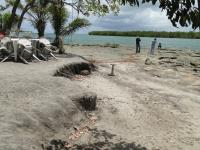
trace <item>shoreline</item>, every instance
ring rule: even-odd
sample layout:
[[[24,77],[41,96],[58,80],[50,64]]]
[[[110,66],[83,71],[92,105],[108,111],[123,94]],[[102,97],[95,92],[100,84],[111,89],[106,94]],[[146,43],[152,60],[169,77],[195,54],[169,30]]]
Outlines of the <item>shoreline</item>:
[[[115,43],[111,43],[97,44],[79,44],[75,43],[73,44],[69,43],[71,44],[64,44],[64,46],[73,46],[71,47],[75,46],[79,46],[88,47],[86,46],[91,47],[96,47],[94,46],[99,47],[103,47],[107,48],[105,47],[116,48],[120,47],[122,48],[129,49],[133,49],[133,50],[135,49],[135,45],[133,43],[133,46],[124,45]],[[168,48],[166,47],[161,49],[166,50],[175,50],[180,51],[178,50],[183,51],[189,51],[196,52],[200,52],[200,50],[195,50],[188,48]],[[149,44],[149,48],[145,48],[147,47],[143,48],[142,47],[140,48],[146,51],[147,51],[147,49],[150,49],[150,45]]]
[[[153,150],[157,149],[164,150],[174,149],[191,150],[197,150],[200,146],[200,71],[200,52],[191,52],[168,50],[157,51],[153,56],[146,55],[146,50],[142,49],[142,54],[135,54],[134,48],[120,46],[116,48],[93,46],[65,46],[66,50],[66,55],[56,55],[60,59],[37,63],[33,62],[28,65],[20,64],[22,63],[7,62],[0,64],[0,78],[5,79],[0,82],[0,109],[2,113],[0,117],[2,124],[0,127],[0,147],[5,150],[24,149],[40,149],[45,150],[49,147],[55,147],[55,143],[62,143],[66,141],[82,122],[86,121],[89,114],[96,117],[95,124],[90,126],[89,130],[79,138],[78,138],[71,149],[107,149],[122,149],[134,148],[137,150],[144,149]],[[97,66],[97,70],[88,76],[77,75],[73,80],[64,77],[60,77],[55,76],[56,71],[64,66],[88,61],[81,59],[84,58],[93,63]],[[97,110],[90,112],[80,109],[74,101],[74,97],[80,97],[90,92],[97,94]],[[111,70],[111,64],[116,64],[115,69],[115,76],[108,76]]]
[[[175,32],[159,31],[92,31],[88,33],[88,35],[103,36],[118,36],[135,37],[139,36],[142,37],[149,37],[153,38],[155,37],[162,38],[176,38],[193,39],[200,39],[200,35],[199,32],[191,32],[193,31],[187,32]]]

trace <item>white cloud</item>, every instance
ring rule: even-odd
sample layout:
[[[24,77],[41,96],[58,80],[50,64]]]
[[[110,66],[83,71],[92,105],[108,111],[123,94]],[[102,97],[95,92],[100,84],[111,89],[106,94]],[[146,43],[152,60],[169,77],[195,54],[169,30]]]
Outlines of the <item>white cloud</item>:
[[[104,17],[100,17],[91,15],[90,17],[85,17],[87,19],[93,24],[89,27],[78,32],[81,33],[86,33],[90,31],[97,30],[111,30],[124,31],[139,30],[143,30],[170,31],[187,31],[192,29],[190,28],[178,28],[178,29],[172,26],[170,21],[168,19],[164,10],[163,12],[157,7],[159,6],[152,6],[149,4],[144,4],[146,5],[142,5],[139,7],[122,6],[119,14],[116,16],[112,13],[111,13]],[[22,29],[27,30],[31,30],[35,32],[37,31],[32,27],[30,23],[26,21],[25,20],[22,26]],[[69,19],[69,21],[74,20],[77,15],[77,14],[74,9],[73,12],[73,18],[72,15],[72,11],[71,7],[67,7],[69,12],[71,13],[71,15]],[[48,24],[46,30],[47,33],[53,32],[52,28],[50,24]],[[80,17],[83,17],[81,14]]]
[[[167,31],[180,31],[191,30],[191,28],[177,28],[173,27],[171,23],[168,19],[165,11],[160,11],[162,10],[155,6],[150,6],[146,4],[139,7],[132,7],[128,6],[122,7],[120,12],[118,16],[114,16],[113,14],[110,14],[102,18],[99,18],[95,16],[92,16],[88,18],[91,22],[93,24],[91,29],[88,30],[90,31],[95,30],[99,30],[101,27],[101,30],[114,30],[123,31],[138,30]]]

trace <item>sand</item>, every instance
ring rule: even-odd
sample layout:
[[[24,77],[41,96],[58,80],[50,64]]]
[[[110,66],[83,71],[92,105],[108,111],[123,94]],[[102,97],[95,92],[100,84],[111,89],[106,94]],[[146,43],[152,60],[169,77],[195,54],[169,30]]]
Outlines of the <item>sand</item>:
[[[74,144],[73,149],[124,149],[129,150],[133,149],[140,150],[144,149],[177,150],[198,150],[200,146],[200,76],[199,68],[200,54],[196,52],[188,52],[169,50],[163,50],[158,52],[153,56],[147,55],[146,50],[142,50],[142,54],[134,54],[134,49],[126,47],[112,48],[106,48],[95,46],[76,46],[72,47],[66,46],[66,52],[80,55],[93,62],[98,67],[97,71],[86,77],[79,78],[72,80],[62,77],[54,77],[53,75],[58,68],[69,63],[86,61],[77,56],[65,58],[65,55],[57,61],[51,60],[47,62],[33,63],[26,65],[20,63],[6,62],[0,65],[0,102],[1,118],[0,131],[0,149],[5,150],[12,150],[21,149],[25,150],[36,149],[42,149],[42,147],[55,146],[51,141],[53,139],[59,139],[62,141],[66,141],[72,131],[74,126],[79,126],[82,121],[86,119],[87,112],[80,110],[72,100],[74,96],[80,95],[89,92],[93,92],[97,94],[97,110],[92,112],[97,118],[94,126],[92,126],[88,133],[82,135]],[[116,76],[108,76],[111,70],[111,63],[116,64],[115,69]],[[145,61],[148,56],[151,65],[145,65]],[[168,58],[161,58],[166,55]]]

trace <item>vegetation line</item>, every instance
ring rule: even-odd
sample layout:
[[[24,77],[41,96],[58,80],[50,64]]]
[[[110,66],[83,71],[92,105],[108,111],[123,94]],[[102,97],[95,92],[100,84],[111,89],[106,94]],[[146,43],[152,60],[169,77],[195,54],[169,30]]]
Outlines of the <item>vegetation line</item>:
[[[185,38],[196,39],[200,39],[200,33],[198,32],[169,32],[161,31],[163,32],[147,31],[128,31],[124,32],[116,31],[93,31],[88,33],[90,35],[107,36],[121,36],[134,37],[138,36],[143,37],[154,37],[171,38]]]

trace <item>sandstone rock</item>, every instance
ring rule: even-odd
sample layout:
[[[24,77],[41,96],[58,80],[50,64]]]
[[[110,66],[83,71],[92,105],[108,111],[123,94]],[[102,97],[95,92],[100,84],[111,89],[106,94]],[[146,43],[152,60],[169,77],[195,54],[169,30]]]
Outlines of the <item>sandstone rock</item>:
[[[191,65],[195,67],[198,67],[196,66],[200,65],[198,62],[190,62]]]

